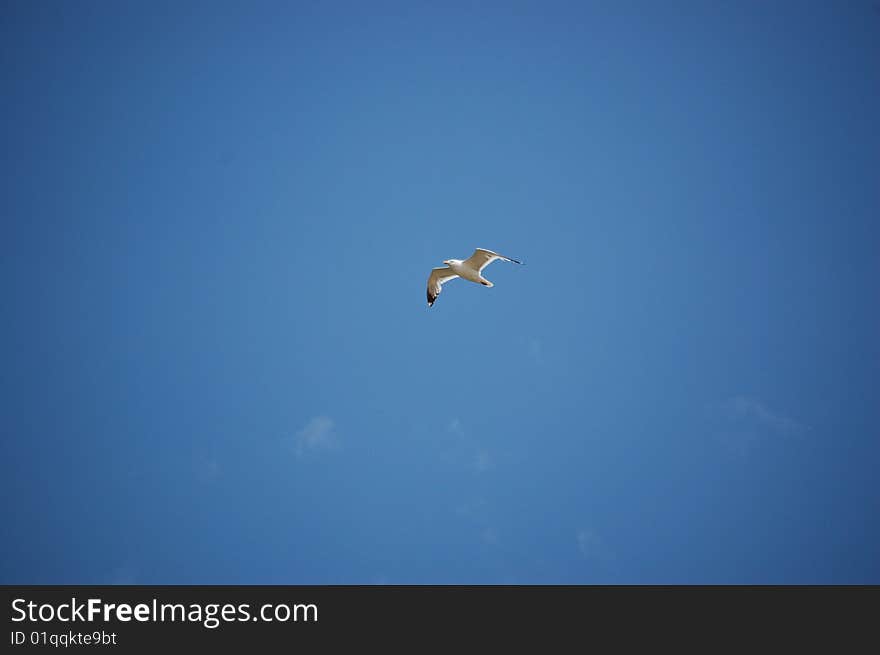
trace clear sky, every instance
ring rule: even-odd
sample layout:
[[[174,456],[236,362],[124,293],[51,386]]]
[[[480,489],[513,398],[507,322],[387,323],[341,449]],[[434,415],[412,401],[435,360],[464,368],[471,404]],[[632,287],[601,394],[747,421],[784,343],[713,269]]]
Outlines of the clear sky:
[[[880,583],[880,304],[880,130],[880,5],[865,2],[55,2],[6,1],[0,9],[2,292],[0,583],[60,583]],[[523,260],[525,267],[496,261],[485,272],[495,288],[453,280],[430,310],[424,297],[427,273],[445,259],[468,257],[479,246]]]

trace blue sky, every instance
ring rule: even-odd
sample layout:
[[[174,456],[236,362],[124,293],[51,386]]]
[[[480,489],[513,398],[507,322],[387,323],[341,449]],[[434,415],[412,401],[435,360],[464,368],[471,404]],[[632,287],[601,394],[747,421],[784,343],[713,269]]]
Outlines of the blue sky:
[[[149,2],[5,2],[0,17],[3,322],[0,583],[284,584],[397,583],[880,583],[880,401],[878,218],[880,214],[880,9],[872,2],[323,3]],[[454,280],[430,310],[425,306],[426,275],[446,258],[466,258],[478,246],[524,260],[524,267],[497,261],[485,271],[494,289]]]

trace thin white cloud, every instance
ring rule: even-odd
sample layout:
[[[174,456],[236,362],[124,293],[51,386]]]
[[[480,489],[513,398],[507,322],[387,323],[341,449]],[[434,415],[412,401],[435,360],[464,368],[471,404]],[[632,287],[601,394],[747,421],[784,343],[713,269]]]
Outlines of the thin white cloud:
[[[478,473],[483,473],[493,468],[493,463],[490,455],[487,450],[481,449],[474,456],[472,465],[474,470]]]
[[[810,429],[808,426],[778,411],[771,409],[763,402],[755,398],[742,395],[738,395],[727,399],[716,406],[715,417],[716,426],[715,438],[731,451],[743,456],[764,440],[771,438],[793,438],[801,435]]]
[[[768,409],[763,403],[756,399],[743,396],[735,396],[724,402],[723,406],[731,420],[738,421],[751,421],[781,434],[796,434],[807,430],[806,426],[783,414]]]
[[[494,462],[489,450],[470,439],[460,419],[452,418],[447,425],[447,432],[458,438],[450,446],[450,455],[459,466],[463,466],[478,474],[482,474],[494,468]]]
[[[293,449],[298,457],[310,452],[334,449],[338,447],[338,443],[334,421],[329,417],[321,415],[313,418],[293,436]]]

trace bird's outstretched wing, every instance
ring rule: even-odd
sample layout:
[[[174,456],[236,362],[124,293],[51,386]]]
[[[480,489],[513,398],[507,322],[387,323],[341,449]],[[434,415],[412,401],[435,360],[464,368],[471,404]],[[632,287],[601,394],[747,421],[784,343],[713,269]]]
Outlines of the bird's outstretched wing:
[[[427,299],[429,307],[433,305],[437,297],[441,293],[442,284],[459,276],[448,267],[444,266],[445,267],[433,268],[427,282]]]
[[[479,272],[492,262],[498,259],[519,264],[523,263],[519,261],[485,249],[477,248],[471,257],[464,261],[464,265],[471,267]]]

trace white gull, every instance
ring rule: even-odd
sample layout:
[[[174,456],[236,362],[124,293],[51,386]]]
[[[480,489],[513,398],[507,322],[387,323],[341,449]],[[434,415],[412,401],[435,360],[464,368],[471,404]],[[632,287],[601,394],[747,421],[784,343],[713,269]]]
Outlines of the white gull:
[[[494,261],[498,259],[522,265],[522,262],[482,248],[477,248],[471,257],[465,260],[449,259],[443,262],[446,266],[433,269],[427,281],[427,299],[429,307],[433,305],[437,297],[441,292],[443,284],[458,277],[489,287],[494,286],[492,282],[484,278],[481,273],[484,268]]]

